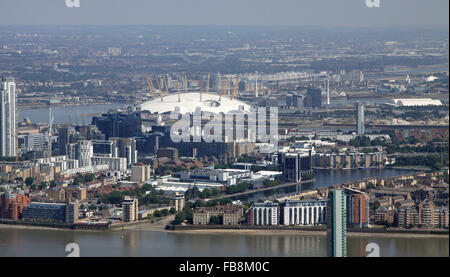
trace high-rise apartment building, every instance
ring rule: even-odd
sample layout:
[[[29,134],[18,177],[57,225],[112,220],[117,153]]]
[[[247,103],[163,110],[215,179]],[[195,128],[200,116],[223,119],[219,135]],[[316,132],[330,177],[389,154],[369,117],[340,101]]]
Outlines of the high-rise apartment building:
[[[357,132],[359,135],[363,135],[365,133],[364,120],[365,122],[364,109],[364,104],[359,102],[357,103],[356,104],[356,118]]]
[[[151,166],[147,165],[142,165],[138,166],[132,166],[131,171],[131,180],[132,182],[143,183],[147,181],[151,178],[151,173],[152,171]]]
[[[328,257],[347,257],[347,245],[346,226],[347,222],[346,217],[346,198],[345,194],[343,190],[331,190],[328,195],[327,208],[327,253]]]
[[[358,190],[351,189],[345,188],[346,200],[347,224],[350,227],[367,227],[369,223],[369,198],[367,194]]]
[[[79,166],[82,167],[87,167],[92,165],[92,163],[91,159],[93,156],[93,150],[92,141],[83,140],[78,142],[76,149],[76,158],[79,162]]]
[[[312,169],[313,164],[312,155],[311,151],[307,152],[294,152],[282,153],[279,160],[283,173],[283,179],[288,182],[297,182],[297,183],[301,181],[304,174],[310,174],[313,172]]]
[[[70,142],[70,127],[62,127],[58,129],[58,140],[59,154],[62,155],[66,155],[67,153],[67,144],[71,143]]]
[[[8,77],[3,80],[2,81],[0,89],[0,156],[12,157],[16,155],[16,115],[16,87],[15,83],[14,78]]]
[[[306,93],[305,104],[306,107],[319,108],[323,107],[322,106],[322,89],[318,88],[308,88]]]
[[[114,142],[114,146],[117,150],[117,154],[113,157],[122,157],[127,159],[127,163],[129,167],[137,163],[137,162],[136,138],[111,138],[108,140]]]
[[[139,214],[138,207],[138,199],[133,198],[129,197],[125,197],[125,198],[122,203],[122,221],[125,222],[133,222],[138,220],[138,212]]]
[[[175,194],[170,200],[170,205],[174,207],[175,208],[177,212],[179,212],[183,210],[185,205],[185,196],[182,194],[175,193]]]

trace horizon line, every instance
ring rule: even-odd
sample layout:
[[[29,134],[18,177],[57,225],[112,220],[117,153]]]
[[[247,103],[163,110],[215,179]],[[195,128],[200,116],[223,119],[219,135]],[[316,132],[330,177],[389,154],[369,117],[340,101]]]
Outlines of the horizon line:
[[[49,24],[4,24],[0,23],[0,27],[68,27],[144,27],[148,26],[155,27],[228,27],[226,28],[233,27],[303,27],[326,28],[355,28],[359,29],[364,28],[444,28],[449,29],[449,25],[359,25],[355,26],[351,25],[305,25],[283,24],[266,25],[264,24],[235,24],[231,25],[219,24],[106,24],[85,24],[81,23],[73,24],[57,24],[53,23]]]

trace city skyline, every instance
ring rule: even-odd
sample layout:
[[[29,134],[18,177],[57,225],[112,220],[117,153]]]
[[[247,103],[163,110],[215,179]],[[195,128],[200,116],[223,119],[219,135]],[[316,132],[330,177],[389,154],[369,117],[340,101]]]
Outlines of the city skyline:
[[[258,257],[275,257],[302,257],[360,257],[449,256],[449,68],[448,1],[391,0],[305,1],[287,0],[165,0],[146,1],[142,0],[0,0],[0,181],[0,256],[68,256]],[[210,272],[220,272],[220,266],[210,266]],[[234,267],[240,263],[230,262],[222,269]]]

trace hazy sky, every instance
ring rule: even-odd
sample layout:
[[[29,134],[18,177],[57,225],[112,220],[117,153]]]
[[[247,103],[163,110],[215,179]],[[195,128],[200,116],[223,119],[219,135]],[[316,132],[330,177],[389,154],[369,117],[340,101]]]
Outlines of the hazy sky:
[[[66,0],[0,0],[0,25],[7,25],[87,24],[114,25],[215,25],[291,25],[352,26],[449,26],[449,0],[380,0],[381,8],[367,8],[364,0],[80,0],[80,8],[66,8]]]

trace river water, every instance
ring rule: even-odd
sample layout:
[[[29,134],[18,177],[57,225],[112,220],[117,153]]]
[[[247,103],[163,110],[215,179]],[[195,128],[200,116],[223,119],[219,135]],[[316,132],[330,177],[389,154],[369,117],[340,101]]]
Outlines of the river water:
[[[0,226],[0,256],[28,256],[37,257],[42,256],[61,257],[66,256],[65,247],[68,243],[78,243],[80,247],[80,255],[90,257],[94,256],[123,257],[154,257],[158,256],[167,257],[247,257],[258,256],[269,257],[273,256],[280,257],[326,257],[326,237],[322,235],[298,234],[294,232],[279,234],[241,234],[237,233],[223,234],[198,234],[176,233],[157,231],[133,230],[103,232],[55,230],[3,229]],[[380,248],[380,256],[385,257],[449,256],[449,237],[412,238],[404,237],[383,237],[377,236],[369,237],[349,236],[348,241],[348,257],[365,256],[365,248],[368,243],[377,243]]]
[[[52,114],[54,118],[54,124],[63,124],[82,125],[86,125],[91,124],[92,120],[92,116],[97,115],[106,112],[111,109],[115,109],[123,107],[123,104],[115,103],[111,104],[100,104],[76,106],[56,106],[52,107]],[[49,120],[49,108],[47,107],[45,108],[19,108],[18,111],[19,116],[19,120],[22,121],[26,118],[30,119],[32,123],[43,123],[48,124]]]

